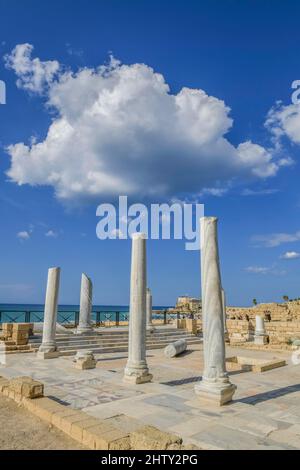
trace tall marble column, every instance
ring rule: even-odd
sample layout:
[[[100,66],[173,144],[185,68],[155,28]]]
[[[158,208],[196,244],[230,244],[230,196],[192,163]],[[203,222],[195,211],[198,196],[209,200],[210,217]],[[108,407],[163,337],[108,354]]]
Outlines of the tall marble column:
[[[136,233],[132,235],[131,277],[130,286],[130,301],[129,324],[129,336],[128,359],[124,374],[124,380],[131,383],[138,384],[151,381],[152,376],[149,372],[146,360],[146,270],[146,241],[145,234],[141,233]]]
[[[224,336],[225,342],[229,343],[229,335],[227,327],[226,309],[226,297],[224,289],[222,287],[222,304],[223,314],[224,332]]]
[[[60,272],[60,267],[55,267],[48,270],[48,277],[46,294],[44,314],[43,334],[41,347],[40,345],[37,355],[40,358],[45,359],[58,357],[59,355],[57,348],[55,339],[56,333],[57,312],[58,296],[59,292]]]
[[[148,288],[147,287],[146,294],[146,325],[147,331],[148,331],[152,332],[154,329],[152,322],[152,294],[150,289]]]
[[[195,385],[195,391],[199,398],[216,405],[223,405],[231,400],[237,386],[230,383],[226,370],[225,359],[224,322],[223,315],[222,292],[218,248],[217,225],[217,218],[213,217],[204,217],[200,219],[201,229],[201,267],[202,289],[203,334],[204,356],[204,368],[202,380]]]
[[[79,324],[76,331],[76,334],[88,334],[94,332],[91,324],[92,300],[92,291],[93,287],[91,279],[84,273],[82,273],[81,283],[80,304]]]

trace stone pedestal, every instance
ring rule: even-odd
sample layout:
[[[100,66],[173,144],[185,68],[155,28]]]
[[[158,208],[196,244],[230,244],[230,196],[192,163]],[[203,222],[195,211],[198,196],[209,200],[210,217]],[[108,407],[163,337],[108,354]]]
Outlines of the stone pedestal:
[[[139,384],[151,381],[152,376],[149,372],[146,360],[146,242],[145,235],[141,233],[134,233],[132,237],[131,277],[130,288],[130,304],[129,327],[129,336],[128,359],[124,374],[124,381],[135,384]]]
[[[74,361],[73,360],[75,369],[84,370],[96,368],[96,367],[97,362],[94,356],[92,351],[78,351],[75,356]]]
[[[268,336],[266,335],[255,335],[254,338],[254,343],[257,345],[263,345],[268,344]]]
[[[59,356],[55,340],[56,332],[57,310],[58,296],[59,290],[60,272],[60,268],[57,267],[48,269],[48,276],[46,296],[45,305],[44,315],[43,334],[42,343],[38,351],[37,356],[42,359],[46,359],[55,358]]]
[[[152,323],[152,294],[150,289],[148,288],[147,287],[146,296],[146,327],[147,331],[151,333],[154,331],[154,327]]]
[[[80,306],[79,323],[78,328],[77,326],[76,334],[93,334],[93,329],[91,323],[92,301],[92,281],[87,275],[83,273],[82,275],[81,282]]]
[[[222,292],[219,261],[217,233],[217,218],[213,217],[202,217],[201,222],[201,261],[202,295],[203,329],[204,361],[204,371],[201,381],[195,385],[195,391],[199,398],[213,405],[222,405],[231,401],[236,388],[229,380],[226,370],[225,361],[224,320],[223,313]]]
[[[268,335],[266,335],[265,327],[264,322],[264,318],[258,315],[256,315],[256,323],[254,339],[254,343],[257,345],[263,345],[268,343]]]

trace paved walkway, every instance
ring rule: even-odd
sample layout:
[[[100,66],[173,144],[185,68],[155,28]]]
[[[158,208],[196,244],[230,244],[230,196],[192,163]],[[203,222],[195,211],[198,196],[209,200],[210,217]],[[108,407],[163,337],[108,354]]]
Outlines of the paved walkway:
[[[263,373],[243,372],[230,372],[231,381],[238,387],[232,403],[223,407],[214,408],[200,402],[193,390],[195,382],[200,379],[203,366],[202,353],[202,345],[193,345],[187,353],[180,357],[171,359],[164,358],[163,350],[148,351],[148,365],[154,376],[152,383],[140,385],[130,385],[122,382],[123,370],[127,359],[126,354],[121,353],[97,355],[97,368],[93,370],[81,371],[74,369],[72,365],[72,358],[66,357],[45,361],[39,360],[32,354],[8,355],[7,366],[0,366],[0,375],[7,377],[29,375],[45,383],[45,392],[68,406],[80,409],[93,416],[103,418],[116,416],[115,420],[122,426],[132,429],[142,424],[151,424],[161,429],[180,434],[186,443],[192,443],[204,449],[300,449],[300,365],[292,365],[289,353],[279,353],[227,348],[227,356],[240,355],[261,358],[276,358],[288,360],[287,366]],[[119,417],[120,414],[126,415],[128,419]]]

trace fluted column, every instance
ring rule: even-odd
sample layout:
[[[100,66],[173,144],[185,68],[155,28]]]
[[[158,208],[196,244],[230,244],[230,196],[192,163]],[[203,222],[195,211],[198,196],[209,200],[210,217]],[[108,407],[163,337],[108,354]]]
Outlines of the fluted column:
[[[225,363],[225,352],[224,329],[222,294],[221,280],[219,262],[217,227],[217,218],[213,217],[204,217],[200,219],[201,229],[201,263],[202,297],[203,327],[204,363],[203,380],[195,385],[195,393],[202,399],[216,405],[223,405],[231,400],[236,388],[229,380],[226,370]]]
[[[152,294],[150,289],[148,288],[147,287],[146,296],[146,325],[147,331],[148,331],[152,332],[154,329],[152,322]]]
[[[93,287],[91,279],[84,273],[82,273],[81,283],[80,304],[79,324],[75,334],[85,334],[92,333],[93,329],[91,323],[92,301],[92,291]]]
[[[45,359],[58,357],[58,353],[55,339],[56,333],[57,312],[58,296],[59,292],[60,272],[60,267],[55,267],[48,270],[48,275],[46,295],[45,304],[44,315],[43,334],[42,343],[37,354],[39,358]]]
[[[124,373],[124,380],[133,383],[138,384],[151,381],[152,376],[149,372],[146,360],[146,281],[146,242],[145,235],[141,233],[136,233],[132,235],[131,277],[130,290],[129,334],[128,361]]]

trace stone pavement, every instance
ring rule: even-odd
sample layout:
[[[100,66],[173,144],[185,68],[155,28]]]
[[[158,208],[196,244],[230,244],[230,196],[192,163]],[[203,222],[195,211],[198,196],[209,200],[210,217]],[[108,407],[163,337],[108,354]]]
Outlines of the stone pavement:
[[[179,434],[183,438],[185,443],[192,443],[203,449],[300,449],[300,365],[293,365],[290,360],[290,355],[285,352],[279,353],[227,348],[227,356],[238,355],[269,359],[276,358],[288,360],[287,366],[262,373],[244,372],[230,372],[230,380],[238,387],[232,403],[222,407],[215,408],[201,402],[194,392],[194,384],[200,380],[203,366],[202,353],[202,345],[192,345],[186,353],[179,357],[171,359],[164,358],[163,350],[147,350],[147,360],[150,370],[154,377],[152,382],[141,385],[126,384],[122,382],[123,372],[127,359],[127,354],[120,353],[97,355],[97,369],[81,371],[73,368],[72,358],[68,357],[42,361],[38,359],[32,354],[20,354],[8,356],[6,366],[0,366],[0,375],[8,378],[23,375],[28,375],[45,383],[46,394],[73,408],[81,409],[92,416],[103,418],[114,417],[118,426],[133,430],[142,424],[150,424],[163,430]],[[120,417],[121,413],[129,418]]]

